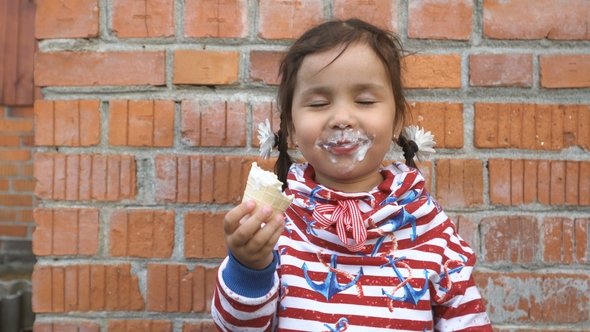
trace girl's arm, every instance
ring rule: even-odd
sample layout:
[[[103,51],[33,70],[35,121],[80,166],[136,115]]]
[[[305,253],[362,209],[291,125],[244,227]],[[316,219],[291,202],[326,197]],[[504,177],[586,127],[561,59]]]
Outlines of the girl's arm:
[[[476,261],[476,257],[470,247],[454,232],[448,240],[449,245],[445,251],[442,271],[440,275],[439,284],[434,287],[433,308],[435,331],[474,331],[491,332],[492,328],[482,300],[473,278],[472,273]]]
[[[247,201],[235,207],[226,214],[223,223],[226,243],[228,247],[229,255],[219,268],[212,306],[212,316],[219,329],[223,331],[236,331],[240,330],[255,331],[272,331],[278,299],[279,279],[276,271],[278,264],[278,254],[273,250],[282,232],[284,225],[284,218],[282,214],[276,214],[271,217],[272,209],[267,205],[251,216],[256,204],[254,201]]]
[[[272,331],[274,327],[275,315],[277,310],[278,300],[279,279],[276,271],[278,263],[278,255],[275,251],[273,261],[265,270],[252,270],[240,264],[230,253],[219,268],[212,306],[212,316],[219,330],[224,331],[239,331],[243,330],[254,331]]]

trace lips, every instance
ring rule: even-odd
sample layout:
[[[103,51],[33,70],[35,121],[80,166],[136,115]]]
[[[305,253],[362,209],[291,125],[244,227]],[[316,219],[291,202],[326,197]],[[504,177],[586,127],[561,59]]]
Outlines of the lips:
[[[331,153],[338,155],[344,155],[354,153],[359,147],[363,142],[361,141],[350,142],[346,141],[341,141],[343,142],[338,142],[335,144],[328,144],[324,145],[325,149]]]

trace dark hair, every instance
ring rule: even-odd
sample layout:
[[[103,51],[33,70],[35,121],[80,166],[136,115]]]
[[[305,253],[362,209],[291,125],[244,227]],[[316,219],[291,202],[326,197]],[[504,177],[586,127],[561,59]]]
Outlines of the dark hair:
[[[338,20],[330,21],[319,25],[305,32],[291,47],[282,59],[279,71],[281,78],[278,94],[278,102],[280,114],[280,129],[278,133],[279,139],[278,144],[279,156],[275,165],[275,171],[280,181],[284,183],[283,190],[286,186],[286,179],[293,160],[287,151],[289,134],[293,132],[292,111],[293,96],[296,84],[296,76],[305,56],[330,50],[339,46],[344,46],[342,53],[350,45],[357,42],[367,44],[382,61],[388,72],[395,100],[396,111],[394,123],[403,125],[406,119],[408,110],[403,90],[401,77],[402,65],[401,59],[403,52],[400,41],[395,34],[358,19],[349,19],[344,21]],[[415,145],[410,147],[406,139],[401,139],[396,142],[405,150],[412,151]],[[407,165],[416,167],[413,159],[414,153],[404,153]]]

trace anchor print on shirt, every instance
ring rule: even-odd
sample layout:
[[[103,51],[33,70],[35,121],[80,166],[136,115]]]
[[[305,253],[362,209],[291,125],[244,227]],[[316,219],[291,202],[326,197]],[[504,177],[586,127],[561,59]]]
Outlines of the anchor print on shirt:
[[[349,325],[348,320],[347,318],[343,317],[337,321],[337,322],[334,328],[327,324],[325,324],[323,325],[329,329],[330,330],[322,331],[323,332],[342,332],[346,331]]]
[[[309,277],[307,264],[303,262],[302,268],[306,282],[307,282],[311,289],[323,295],[328,301],[335,295],[356,285],[358,295],[363,296],[362,286],[359,282],[359,278],[364,275],[362,267],[361,267],[356,276],[344,271],[337,269],[337,255],[331,254],[330,265],[325,264],[321,258],[322,252],[318,252],[317,256],[320,262],[329,269],[325,281],[321,283],[316,283]],[[337,280],[337,275],[343,276],[351,281],[346,284],[339,284]]]
[[[420,300],[428,290],[428,272],[425,268],[423,271],[424,275],[424,285],[422,289],[417,291],[408,283],[412,278],[412,271],[409,265],[400,261],[406,258],[405,255],[394,260],[393,256],[386,256],[389,262],[381,266],[381,268],[391,266],[400,282],[397,286],[395,286],[390,294],[382,288],[382,294],[389,298],[389,308],[390,312],[393,312],[393,301],[397,301],[410,303],[416,306]],[[400,264],[404,268],[406,268],[409,274],[407,278],[403,277],[396,264]],[[401,287],[404,291],[404,295],[400,297],[393,296]]]
[[[301,195],[307,199],[305,199],[306,207],[304,207],[308,210],[314,210],[317,204],[316,201],[323,203],[329,203],[329,200],[318,197],[316,197],[317,192],[324,189],[320,186],[317,186],[311,190],[310,194],[308,195],[302,193]],[[328,194],[329,196],[329,191]]]
[[[417,220],[415,216],[405,210],[403,207],[398,213],[384,223],[378,226],[381,228],[387,225],[391,225],[392,229],[392,232],[399,229],[404,226],[410,223],[412,228],[412,232],[410,236],[412,243],[416,240],[417,236],[417,229],[416,231],[417,224]]]
[[[452,282],[450,279],[450,275],[455,273],[459,273],[464,267],[467,260],[463,255],[459,255],[461,261],[457,260],[450,260],[446,261],[442,268],[440,281],[436,282],[439,286],[439,290],[446,294],[437,299],[438,302],[442,302],[446,301],[446,298],[450,292],[452,286]],[[453,268],[449,269],[449,265],[456,264],[457,266]],[[444,282],[444,286],[442,285]]]

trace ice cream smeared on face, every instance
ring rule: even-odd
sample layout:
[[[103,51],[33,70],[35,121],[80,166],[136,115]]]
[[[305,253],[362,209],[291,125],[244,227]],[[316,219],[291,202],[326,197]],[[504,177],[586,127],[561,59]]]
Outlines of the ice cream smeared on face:
[[[334,163],[341,161],[344,157],[349,160],[352,159],[353,162],[359,162],[364,160],[366,154],[372,145],[374,137],[372,138],[358,130],[354,130],[350,128],[349,129],[333,131],[329,136],[318,138],[315,143],[316,148],[324,150],[330,153],[330,160]]]

